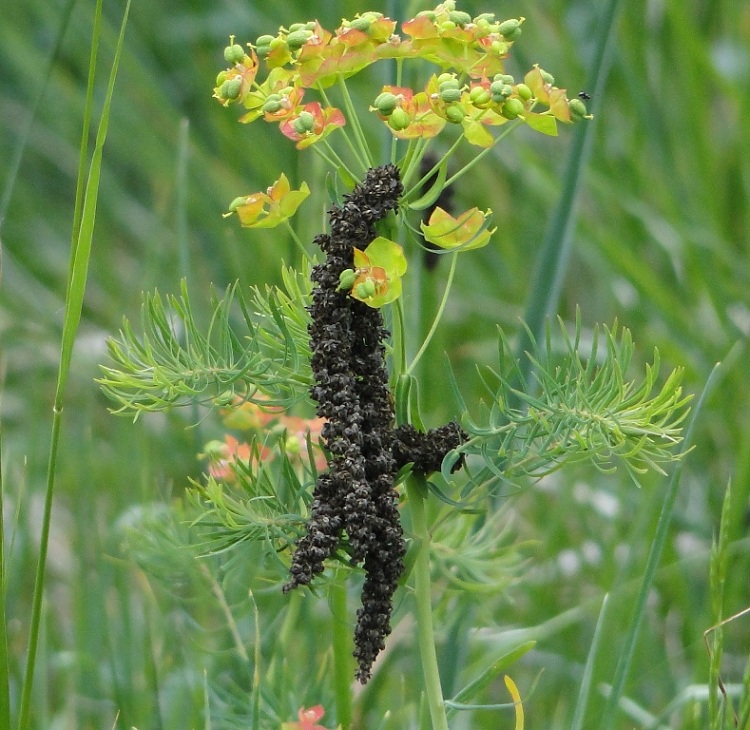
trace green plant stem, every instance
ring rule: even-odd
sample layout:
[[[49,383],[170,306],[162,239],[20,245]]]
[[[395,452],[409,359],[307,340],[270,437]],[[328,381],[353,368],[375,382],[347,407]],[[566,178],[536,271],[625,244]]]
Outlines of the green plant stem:
[[[338,76],[338,85],[342,93],[345,107],[349,116],[354,134],[364,159],[367,163],[367,167],[375,167],[375,162],[363,131],[346,83],[343,76]]]
[[[92,158],[86,183],[80,229],[73,237],[71,248],[72,262],[66,297],[66,306],[56,390],[54,399],[52,429],[48,462],[44,509],[29,628],[29,646],[26,661],[26,668],[20,700],[18,726],[20,730],[30,729],[31,697],[40,629],[47,557],[64,395],[72,357],[72,353],[81,316],[92,243],[104,144],[108,131],[109,114],[130,5],[128,0],[123,17]]]
[[[351,684],[352,670],[351,666],[352,650],[349,640],[349,631],[347,627],[347,595],[345,578],[337,575],[331,587],[330,602],[334,622],[333,631],[334,686],[337,715],[337,721],[342,730],[349,730],[352,723]]]
[[[372,165],[368,165],[368,149],[366,145],[358,135],[355,127],[355,135],[360,146],[360,150],[355,146],[345,128],[341,128],[337,131],[344,139],[354,158],[358,163],[364,172]],[[354,121],[358,122],[358,118],[352,104],[350,97],[345,96],[345,104],[348,119],[353,120],[352,125],[354,128]],[[324,90],[319,83],[316,87],[327,107],[334,108]],[[341,84],[346,89],[345,82]],[[341,162],[342,166],[345,163]],[[351,174],[351,171],[347,171]]]
[[[411,511],[414,536],[419,544],[413,570],[414,577],[417,625],[417,635],[426,695],[432,724],[432,730],[448,730],[448,725],[446,711],[439,674],[432,616],[431,593],[430,554],[431,537],[426,514],[426,495],[428,494],[423,477],[412,475],[406,480],[406,490]]]
[[[406,371],[407,375],[411,374],[426,350],[437,329],[443,315],[451,289],[456,267],[458,253],[453,253],[451,257],[451,264],[448,277],[442,299],[432,324],[419,350]]]
[[[289,220],[290,219],[285,219],[284,222],[294,242],[302,254],[303,258],[308,264],[312,265],[312,258],[302,242],[296,233]]]

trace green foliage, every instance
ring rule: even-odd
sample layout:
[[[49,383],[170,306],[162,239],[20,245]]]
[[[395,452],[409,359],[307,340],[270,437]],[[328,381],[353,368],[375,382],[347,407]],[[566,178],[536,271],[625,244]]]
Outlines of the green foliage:
[[[158,411],[194,402],[211,403],[220,399],[228,404],[236,394],[251,401],[258,398],[271,405],[289,406],[306,397],[310,382],[306,303],[309,296],[309,277],[284,270],[285,289],[267,287],[264,293],[255,286],[247,303],[235,283],[220,299],[214,294],[211,300],[211,320],[204,335],[196,322],[185,283],[180,296],[169,297],[166,304],[159,293],[145,296],[141,311],[142,334],[136,334],[129,322],[125,320],[118,339],[111,339],[107,346],[115,366],[103,366],[104,375],[100,380],[104,393],[116,403],[115,413],[137,417],[141,412]],[[232,323],[232,310],[236,300],[242,315],[242,330]]]
[[[451,456],[444,472],[453,465],[460,454],[481,454],[488,469],[501,479],[512,480],[523,476],[542,477],[566,465],[587,461],[604,473],[611,473],[621,464],[634,479],[652,469],[665,474],[659,465],[679,458],[673,450],[681,441],[679,424],[687,414],[686,406],[691,396],[683,396],[680,384],[683,370],[675,369],[658,388],[659,356],[655,350],[654,365],[647,365],[644,378],[639,382],[626,380],[634,349],[630,331],[617,325],[602,328],[605,350],[600,352],[600,329],[594,329],[590,352],[585,359],[581,357],[581,325],[578,319],[574,339],[570,338],[563,321],[559,320],[563,353],[558,355],[558,343],[553,344],[549,331],[544,352],[530,335],[533,350],[526,354],[532,365],[532,382],[527,381],[518,362],[513,360],[508,340],[501,331],[498,339],[499,367],[483,378],[492,402],[485,423],[479,424],[467,417],[466,424],[472,438]]]
[[[281,595],[261,565],[263,541],[196,561],[206,534],[185,529],[173,550],[158,539],[160,525],[195,519],[180,502],[205,440],[224,434],[216,410],[183,419],[182,412],[142,420],[137,429],[110,416],[92,381],[105,335],[117,330],[124,310],[137,331],[139,290],[173,291],[177,277],[189,275],[193,314],[205,336],[210,283],[277,281],[279,259],[295,250],[284,228],[247,233],[220,218],[229,200],[242,191],[266,189],[285,168],[294,188],[322,172],[317,159],[291,162],[292,145],[267,124],[242,128],[205,95],[229,33],[242,26],[253,37],[310,14],[309,3],[229,4],[200,1],[192,4],[134,4],[112,108],[87,289],[66,397],[31,728],[153,728],[278,726],[296,719],[300,706],[326,706],[321,724],[332,729],[340,719],[330,687],[331,628],[351,621],[351,605],[332,620],[325,598]],[[521,313],[540,343],[545,319],[558,312],[571,331],[580,305],[583,341],[589,343],[594,321],[626,323],[637,343],[630,371],[644,372],[643,352],[658,344],[665,376],[679,363],[685,392],[700,392],[712,368],[737,341],[747,343],[750,276],[747,264],[749,98],[746,92],[748,28],[744,3],[624,3],[609,42],[611,65],[592,52],[603,10],[581,0],[517,5],[526,18],[517,60],[556,68],[559,85],[589,91],[595,123],[578,125],[564,170],[568,133],[555,140],[521,131],[516,144],[496,148],[460,180],[457,203],[492,208],[498,229],[487,248],[462,256],[440,326],[419,363],[419,408],[427,424],[455,415],[438,360],[447,353],[467,404],[494,395],[499,381],[488,374],[489,396],[475,365],[495,360],[498,322],[529,369],[517,323]],[[676,465],[683,474],[620,701],[605,726],[601,713],[631,616],[633,587],[641,579],[666,484],[644,475],[642,491],[629,489],[627,470],[604,476],[581,461],[507,501],[519,541],[536,547],[509,591],[443,592],[450,569],[433,573],[435,596],[442,595],[436,637],[447,698],[474,682],[520,633],[538,643],[511,667],[532,725],[569,729],[594,633],[599,639],[583,726],[619,730],[657,726],[704,730],[709,724],[709,663],[702,635],[715,621],[709,590],[709,550],[730,473],[734,495],[725,532],[728,548],[723,616],[747,607],[748,554],[744,516],[750,485],[750,434],[746,348],[709,399],[697,424],[690,456]],[[25,638],[38,552],[38,493],[45,487],[46,437],[60,339],[75,181],[93,10],[88,3],[53,4],[30,0],[0,24],[0,66],[3,276],[0,297],[7,657],[12,713],[27,651]],[[377,679],[354,700],[354,713],[364,728],[420,727],[420,686],[408,591],[394,619],[395,632]],[[724,625],[722,679],[744,726],[750,717],[747,615]],[[410,268],[404,280],[406,328],[423,338],[445,285],[447,268],[426,272],[407,245]],[[304,242],[320,231],[327,193],[322,182],[313,186],[295,230]],[[454,715],[455,727],[513,727],[509,713],[475,710]],[[105,6],[101,40],[102,68],[112,59],[120,17]],[[330,2],[314,11],[327,28],[362,9],[348,2]],[[361,74],[350,79],[353,103],[370,105],[382,86]],[[205,575],[230,558],[226,612]],[[508,701],[498,676],[467,701],[484,704]],[[256,668],[263,695],[257,723],[249,676]],[[185,591],[160,590],[185,569],[192,571]],[[551,233],[544,272],[534,277],[545,229]],[[462,147],[450,162],[460,166],[478,157],[476,147]],[[488,7],[479,0],[463,0],[459,6],[473,16]],[[242,660],[229,630],[237,627],[250,661]],[[373,113],[362,131],[377,134],[383,122]],[[151,580],[146,550],[162,561]],[[246,498],[237,484],[223,490],[239,502]],[[597,623],[602,595],[609,595],[607,615]],[[391,2],[390,16],[414,10]],[[247,335],[238,306],[236,331]],[[559,201],[567,214],[549,220]]]

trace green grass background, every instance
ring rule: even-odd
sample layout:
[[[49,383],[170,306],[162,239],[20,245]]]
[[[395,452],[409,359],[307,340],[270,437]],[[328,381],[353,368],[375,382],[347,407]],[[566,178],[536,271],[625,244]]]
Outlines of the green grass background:
[[[248,667],[234,649],[214,593],[177,551],[157,565],[145,531],[141,541],[150,572],[164,572],[165,582],[150,583],[123,548],[126,525],[163,524],[159,504],[174,500],[202,468],[196,457],[206,439],[222,434],[219,422],[186,412],[142,419],[136,426],[110,415],[93,379],[123,315],[137,320],[141,290],[175,291],[185,275],[198,308],[210,284],[277,282],[280,259],[292,260],[292,243],[274,232],[245,232],[220,216],[232,197],[267,187],[282,171],[317,188],[296,224],[304,241],[322,229],[325,194],[311,153],[299,155],[272,127],[237,125],[235,110],[224,110],[209,97],[229,33],[243,43],[284,24],[316,16],[329,28],[365,9],[385,10],[384,4],[331,1],[315,12],[300,2],[242,2],[134,3],[112,109],[84,316],[66,401],[33,720],[38,728],[203,728],[206,691],[215,714],[212,727],[246,727]],[[750,6],[733,0],[626,2],[617,26],[612,69],[603,91],[594,98],[595,139],[578,206],[572,255],[557,312],[570,321],[579,305],[585,327],[617,320],[632,329],[643,362],[657,345],[666,367],[685,366],[687,390],[699,393],[714,364],[750,335]],[[6,0],[0,11],[0,169],[3,185],[14,182],[2,223],[0,314],[4,504],[8,566],[7,608],[12,702],[18,694],[26,642],[60,336],[93,4],[78,1],[47,79],[46,66],[61,20],[63,2]],[[511,673],[524,694],[538,680],[527,706],[527,727],[568,728],[602,595],[611,592],[586,728],[596,728],[603,701],[597,684],[610,682],[666,487],[666,479],[649,476],[640,492],[625,478],[578,469],[530,489],[504,507],[519,539],[530,541],[517,582],[478,598],[446,589],[436,597],[447,696],[456,691],[501,648],[509,630],[541,627],[538,646]],[[708,584],[708,557],[727,481],[734,483],[724,616],[749,606],[748,501],[750,486],[750,389],[745,348],[702,412],[682,479],[671,532],[651,596],[625,693],[634,705],[655,716],[709,677],[703,631],[715,622]],[[490,246],[462,260],[444,328],[430,350],[421,396],[430,426],[449,418],[442,353],[448,353],[467,397],[480,391],[475,366],[494,360],[497,323],[513,333],[529,299],[533,266],[560,190],[563,164],[573,134],[565,128],[556,140],[520,130],[460,184],[458,202],[492,208],[500,227]],[[527,19],[510,68],[516,74],[537,61],[574,94],[592,78],[591,57],[602,2],[510,1],[497,8],[466,0],[461,9]],[[298,706],[324,701],[325,603],[307,599],[304,631],[285,669],[279,716],[293,720]],[[415,704],[417,679],[408,624],[397,627],[391,672],[367,687],[365,727],[378,727],[385,711]],[[263,651],[270,661],[282,603],[275,591],[256,586],[245,555],[220,573],[242,629],[253,635],[254,617],[245,596],[249,583],[257,594]],[[723,679],[739,683],[750,640],[747,616],[726,627]],[[705,710],[686,699],[654,727],[706,728]],[[123,4],[105,3],[101,69],[111,61]],[[511,716],[487,712],[456,721],[456,728],[511,726]],[[15,178],[10,164],[43,84],[47,83]],[[354,92],[369,101],[379,89],[377,79],[356,78]],[[620,714],[616,728],[651,727],[647,722]],[[440,286],[441,266],[422,294]],[[484,701],[504,701],[498,685]],[[466,146],[459,157],[466,162],[476,151]]]

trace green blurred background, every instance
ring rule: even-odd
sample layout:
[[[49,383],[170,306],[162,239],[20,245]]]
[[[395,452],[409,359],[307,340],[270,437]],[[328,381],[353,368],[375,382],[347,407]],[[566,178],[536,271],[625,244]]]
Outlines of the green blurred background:
[[[295,188],[304,178],[315,192],[295,224],[304,241],[323,229],[326,196],[312,153],[300,153],[270,125],[244,126],[210,97],[228,35],[244,43],[285,24],[317,17],[328,29],[364,10],[387,10],[383,2],[327,2],[314,9],[301,2],[226,2],[133,3],[107,140],[87,300],[67,398],[50,557],[47,606],[35,708],[38,727],[111,727],[120,709],[119,727],[198,727],[202,722],[203,666],[195,657],[216,639],[209,608],[190,611],[152,587],[121,551],[122,525],[176,497],[203,468],[196,456],[207,439],[222,435],[218,419],[195,422],[194,411],[144,418],[135,425],[111,415],[93,380],[124,314],[137,321],[142,290],[178,291],[180,277],[187,278],[196,309],[205,313],[211,284],[278,282],[279,262],[293,260],[293,244],[276,232],[246,232],[220,215],[235,196],[266,188],[285,170]],[[686,390],[699,393],[713,365],[750,334],[750,5],[732,0],[633,0],[619,16],[611,74],[594,104],[595,140],[578,207],[572,257],[557,312],[570,321],[579,305],[584,326],[617,321],[633,330],[639,362],[648,361],[657,345],[666,370],[684,365]],[[4,507],[9,558],[8,613],[11,653],[22,664],[35,562],[61,326],[93,9],[93,2],[76,2],[49,79],[44,74],[65,7],[62,2],[5,0],[0,11],[0,170],[5,198],[0,293]],[[528,688],[541,668],[545,670],[527,707],[527,727],[565,728],[602,594],[618,586],[618,616],[612,616],[596,679],[611,681],[618,639],[654,528],[667,480],[650,476],[638,492],[626,478],[581,470],[565,473],[511,502],[516,533],[535,542],[519,582],[480,606],[467,599],[460,628],[548,626],[542,642],[513,677]],[[700,417],[694,450],[686,463],[674,522],[626,694],[656,716],[688,687],[706,682],[708,662],[702,632],[714,623],[708,589],[708,552],[729,478],[736,495],[729,528],[733,545],[725,591],[727,615],[750,604],[747,533],[750,480],[750,389],[745,348]],[[557,140],[521,128],[456,189],[457,205],[492,207],[500,227],[490,246],[462,260],[444,327],[431,350],[422,399],[431,426],[452,417],[455,406],[445,399],[444,351],[448,353],[467,398],[480,392],[475,366],[496,359],[496,324],[513,334],[524,311],[536,257],[558,195],[572,130],[563,127]],[[517,75],[537,62],[574,94],[591,80],[594,36],[604,3],[579,0],[508,1],[498,8],[463,0],[461,10],[527,18],[508,69]],[[750,625],[745,617],[727,627],[725,681],[738,682],[748,652]],[[100,69],[111,60],[123,3],[107,2]],[[663,720],[665,727],[703,727],[690,701]],[[11,163],[35,102],[46,83],[16,178]],[[351,84],[356,98],[369,102],[383,80],[362,74]],[[232,681],[214,727],[232,727]],[[423,278],[424,296],[439,288],[446,266]],[[204,617],[200,636],[183,645],[196,613]],[[497,715],[478,716],[464,727],[497,727]],[[477,151],[464,146],[457,157],[467,162]],[[101,103],[106,75],[102,73],[96,96]],[[623,717],[621,727],[649,726]]]

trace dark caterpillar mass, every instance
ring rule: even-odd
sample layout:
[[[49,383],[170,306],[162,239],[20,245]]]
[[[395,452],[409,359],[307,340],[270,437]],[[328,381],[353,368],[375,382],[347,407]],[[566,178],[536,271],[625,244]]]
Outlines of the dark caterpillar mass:
[[[364,684],[369,679],[373,663],[391,630],[392,598],[404,568],[405,545],[394,486],[395,474],[404,464],[414,462],[414,468],[426,472],[439,469],[444,455],[462,442],[466,436],[455,423],[422,434],[408,425],[394,430],[394,414],[389,392],[384,343],[389,335],[380,312],[338,290],[340,272],[353,266],[353,247],[362,250],[375,238],[374,223],[396,209],[403,190],[397,167],[390,165],[368,170],[363,182],[344,198],[344,204],[329,211],[330,233],[317,236],[315,241],[327,258],[312,270],[314,286],[310,308],[311,320],[309,327],[314,382],[310,394],[317,404],[317,414],[327,419],[322,436],[328,452],[328,470],[318,477],[305,535],[297,542],[284,592],[308,583],[324,569],[324,563],[342,546],[355,564],[364,564],[365,578],[354,638],[358,680]]]

